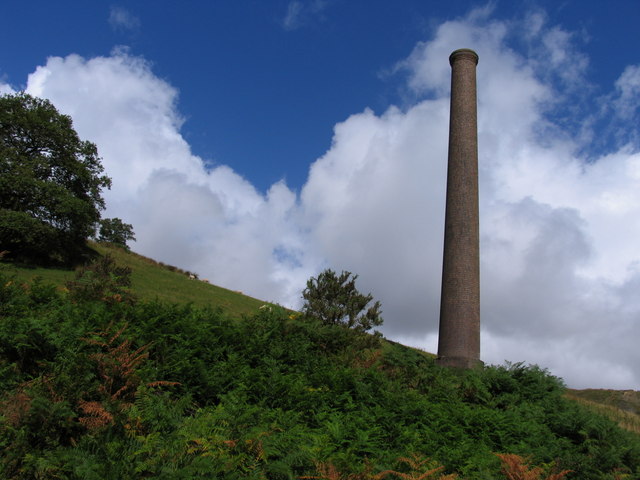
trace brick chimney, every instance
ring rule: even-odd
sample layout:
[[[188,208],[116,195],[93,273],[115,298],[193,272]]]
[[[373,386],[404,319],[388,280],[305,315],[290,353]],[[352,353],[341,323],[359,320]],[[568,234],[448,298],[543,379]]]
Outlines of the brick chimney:
[[[452,70],[449,143],[442,285],[438,348],[438,364],[466,369],[480,364],[480,307],[479,242],[478,170],[477,127],[476,70],[478,55],[471,49],[461,49],[453,52],[449,58]]]

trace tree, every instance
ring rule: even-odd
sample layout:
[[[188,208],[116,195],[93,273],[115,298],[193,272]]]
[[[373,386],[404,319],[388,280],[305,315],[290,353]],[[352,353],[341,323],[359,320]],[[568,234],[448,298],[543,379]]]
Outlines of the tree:
[[[0,96],[0,250],[8,250],[10,257],[44,261],[73,261],[84,248],[86,240],[95,232],[95,226],[105,205],[101,193],[102,188],[111,186],[110,178],[102,174],[103,168],[94,143],[80,140],[69,116],[61,114],[48,100],[33,97],[24,93]]]
[[[101,220],[99,224],[99,235],[98,240],[102,242],[107,242],[127,248],[127,241],[135,241],[135,238],[132,225],[125,223],[119,218],[107,218]]]
[[[328,269],[319,274],[317,278],[312,277],[307,281],[307,285],[302,295],[305,301],[302,312],[307,316],[320,320],[323,324],[332,325],[343,325],[349,328],[364,332],[382,324],[380,301],[376,301],[372,306],[366,308],[373,299],[371,294],[363,295],[355,288],[355,281],[358,276],[344,270],[339,276],[334,271]]]

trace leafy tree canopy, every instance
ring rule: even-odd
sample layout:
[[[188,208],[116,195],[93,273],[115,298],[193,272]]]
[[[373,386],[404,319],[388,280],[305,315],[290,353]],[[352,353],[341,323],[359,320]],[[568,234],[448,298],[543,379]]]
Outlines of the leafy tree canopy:
[[[29,260],[67,262],[74,260],[84,247],[86,239],[94,233],[95,226],[105,205],[101,193],[102,188],[111,186],[110,178],[103,174],[103,168],[94,143],[80,140],[69,116],[61,114],[48,100],[33,97],[24,93],[0,96],[0,248],[9,251],[9,257]]]
[[[338,275],[332,269],[328,269],[319,274],[317,278],[312,277],[307,281],[307,285],[303,293],[304,300],[303,311],[305,315],[315,318],[328,325],[342,325],[360,331],[367,331],[376,326],[382,325],[383,321],[381,317],[381,303],[377,301],[368,307],[373,298],[371,294],[363,295],[356,289],[355,282],[358,276],[346,271]]]
[[[127,242],[136,240],[134,235],[133,226],[130,224],[124,223],[120,218],[107,218],[101,220],[99,224],[99,235],[98,240],[102,242],[107,242],[127,248]]]

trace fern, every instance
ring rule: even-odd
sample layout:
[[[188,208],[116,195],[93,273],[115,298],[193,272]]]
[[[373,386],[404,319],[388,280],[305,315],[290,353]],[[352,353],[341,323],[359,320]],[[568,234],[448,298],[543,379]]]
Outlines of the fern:
[[[331,463],[327,463],[321,462],[316,465],[317,475],[305,476],[297,477],[303,479],[339,480],[365,480],[371,477],[368,471],[361,473],[346,474],[339,471],[336,466]]]
[[[529,467],[525,459],[518,455],[512,454],[496,454],[501,461],[502,465],[502,472],[507,480],[559,480],[566,476],[571,471],[567,470],[564,470],[558,473],[551,473],[543,477],[546,473],[542,467]]]
[[[106,410],[102,404],[102,403],[94,401],[86,401],[80,400],[78,403],[79,410],[85,415],[79,418],[80,423],[86,427],[90,431],[95,431],[100,429],[113,423],[113,415]]]
[[[407,480],[425,480],[429,479],[446,480],[453,480],[457,478],[457,474],[441,475],[441,472],[445,467],[438,465],[430,459],[425,458],[415,453],[408,457],[402,457],[397,460],[409,467],[409,472],[405,473],[391,470],[384,471],[371,478],[381,479],[391,475]]]

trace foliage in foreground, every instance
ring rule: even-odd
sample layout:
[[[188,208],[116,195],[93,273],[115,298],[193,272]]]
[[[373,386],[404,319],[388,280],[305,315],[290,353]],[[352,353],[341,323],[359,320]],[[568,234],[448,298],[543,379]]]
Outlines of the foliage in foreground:
[[[568,470],[567,479],[639,478],[640,472],[640,444],[637,436],[563,398],[562,382],[536,367],[509,365],[456,373],[438,366],[425,354],[345,328],[296,317],[283,309],[265,309],[242,320],[228,318],[222,311],[170,304],[126,302],[108,294],[109,301],[62,293],[40,281],[25,286],[6,276],[0,282],[0,477],[10,479],[50,478],[89,479],[153,478],[172,479],[213,478],[238,479],[346,478],[359,478],[384,472],[398,472],[397,478],[417,478],[435,467],[440,478],[489,479],[503,477],[501,460],[494,453],[506,452],[528,458],[527,465],[540,465],[546,476]],[[418,471],[410,464],[397,461],[414,458]],[[427,456],[438,464],[420,464]]]
[[[406,480],[464,480],[455,473],[447,474],[442,473],[445,467],[428,458],[424,458],[416,454],[407,457],[399,458],[397,462],[400,466],[399,470],[387,470],[377,473],[371,473],[371,464],[367,462],[363,473],[343,474],[333,465],[321,463],[317,465],[318,474],[300,477],[302,479],[339,480],[380,480],[386,478],[398,478]],[[544,467],[539,466],[531,467],[523,457],[515,454],[495,454],[501,460],[501,473],[506,480],[562,480],[570,471],[566,470],[559,472],[548,472],[553,469],[553,465]]]

